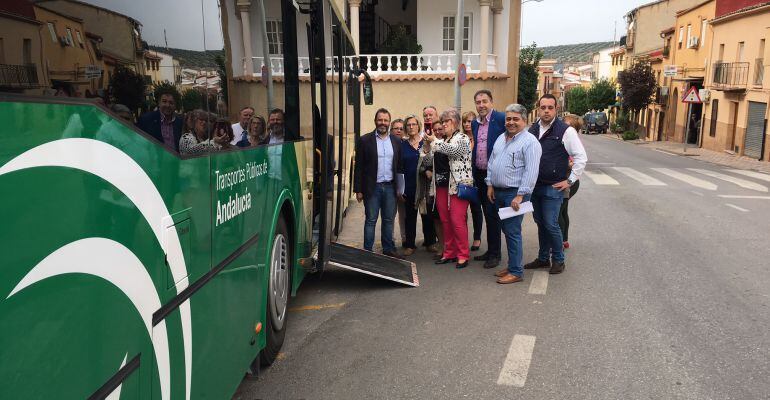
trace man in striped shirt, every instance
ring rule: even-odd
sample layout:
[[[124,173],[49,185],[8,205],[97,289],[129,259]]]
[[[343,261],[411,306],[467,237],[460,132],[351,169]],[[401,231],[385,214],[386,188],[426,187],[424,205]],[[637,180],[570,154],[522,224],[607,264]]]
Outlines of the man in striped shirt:
[[[537,180],[542,149],[538,139],[527,132],[527,110],[523,105],[511,104],[505,108],[505,123],[506,133],[496,139],[488,162],[486,182],[488,187],[487,194],[491,204],[495,206],[495,212],[500,208],[511,207],[518,212],[521,203],[529,200]],[[508,255],[508,267],[496,273],[497,283],[504,284],[519,282],[523,280],[522,256],[523,252],[521,229],[523,215],[501,220],[501,227],[506,239]]]

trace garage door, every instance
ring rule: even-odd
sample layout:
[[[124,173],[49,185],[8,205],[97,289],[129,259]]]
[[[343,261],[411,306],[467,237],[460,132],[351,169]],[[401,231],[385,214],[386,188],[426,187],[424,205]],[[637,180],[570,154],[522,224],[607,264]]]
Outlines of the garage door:
[[[762,149],[764,145],[765,127],[765,118],[767,103],[753,102],[750,101],[748,108],[748,117],[746,133],[744,144],[744,155],[751,158],[758,159],[762,158]]]

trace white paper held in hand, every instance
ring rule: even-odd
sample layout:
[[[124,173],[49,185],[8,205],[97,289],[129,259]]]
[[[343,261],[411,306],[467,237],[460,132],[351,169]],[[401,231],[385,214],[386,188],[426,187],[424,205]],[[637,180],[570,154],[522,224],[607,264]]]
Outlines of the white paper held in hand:
[[[501,220],[513,217],[527,213],[533,212],[533,206],[531,202],[527,201],[520,204],[519,211],[514,211],[512,207],[508,207],[500,208],[498,212],[499,216]]]

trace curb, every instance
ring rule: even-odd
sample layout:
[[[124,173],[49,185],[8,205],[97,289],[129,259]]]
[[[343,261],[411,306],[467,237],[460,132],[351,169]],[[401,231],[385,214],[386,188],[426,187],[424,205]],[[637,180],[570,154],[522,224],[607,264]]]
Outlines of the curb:
[[[654,148],[654,150],[665,153],[673,155],[688,157],[691,157],[700,156],[700,154],[690,153],[679,152],[665,149],[658,148]]]

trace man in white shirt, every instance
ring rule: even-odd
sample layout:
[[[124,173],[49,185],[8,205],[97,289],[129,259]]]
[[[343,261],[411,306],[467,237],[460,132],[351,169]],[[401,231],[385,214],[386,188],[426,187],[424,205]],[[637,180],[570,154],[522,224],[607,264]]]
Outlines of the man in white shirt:
[[[525,265],[525,269],[550,267],[550,274],[561,274],[565,267],[565,258],[561,230],[557,220],[564,194],[581,175],[587,162],[587,155],[576,130],[557,118],[557,100],[552,94],[546,94],[538,100],[538,122],[530,127],[529,132],[537,137],[541,145],[542,152],[538,177],[531,199],[534,209],[533,217],[538,227],[539,251],[537,259]],[[570,171],[570,157],[574,163]]]
[[[234,136],[233,140],[231,141],[231,145],[236,145],[239,141],[244,140],[248,140],[248,126],[250,119],[254,116],[255,110],[251,106],[246,106],[240,110],[239,115],[240,122],[233,124],[232,128]]]

